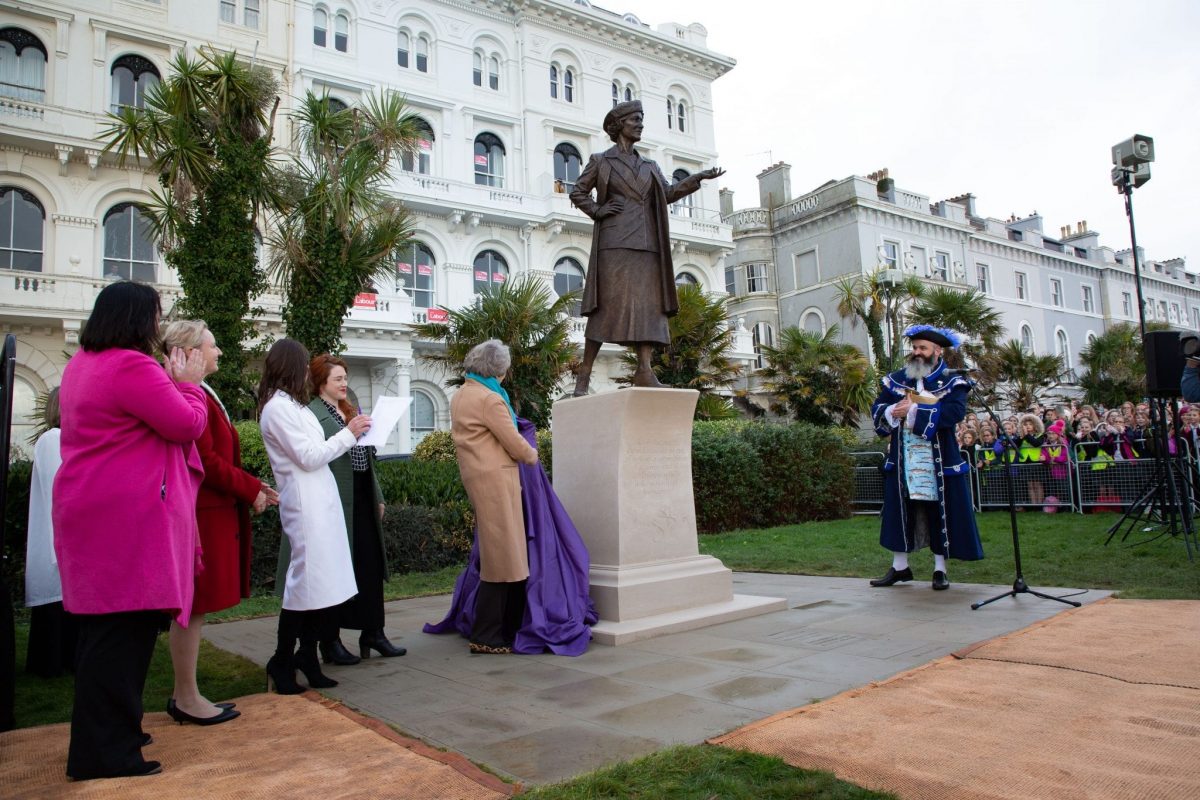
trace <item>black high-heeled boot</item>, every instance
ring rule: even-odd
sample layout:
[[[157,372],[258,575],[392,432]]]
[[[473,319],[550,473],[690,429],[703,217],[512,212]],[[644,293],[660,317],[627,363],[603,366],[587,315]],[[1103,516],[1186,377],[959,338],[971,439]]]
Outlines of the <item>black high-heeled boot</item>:
[[[406,655],[406,648],[393,645],[387,638],[382,628],[371,631],[365,631],[360,635],[359,644],[361,657],[365,659],[370,657],[371,649],[378,651],[382,657],[394,657]]]
[[[323,674],[314,648],[310,649],[302,647],[297,653],[295,660],[296,666],[305,676],[311,688],[330,688],[338,686],[338,681]]]
[[[279,694],[290,695],[302,693],[307,688],[296,681],[295,675],[296,667],[294,659],[280,656],[276,654],[271,657],[266,665],[267,679],[267,691],[274,691]]]
[[[339,637],[330,642],[319,642],[319,648],[323,663],[344,666],[354,665],[360,663],[360,658],[352,653],[344,646]]]

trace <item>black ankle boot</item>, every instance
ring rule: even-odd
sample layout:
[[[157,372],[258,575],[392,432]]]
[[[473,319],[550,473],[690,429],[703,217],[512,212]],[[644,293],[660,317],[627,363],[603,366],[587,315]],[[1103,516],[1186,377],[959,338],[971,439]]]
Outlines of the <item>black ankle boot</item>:
[[[337,637],[331,642],[320,642],[319,647],[323,663],[344,666],[354,665],[360,663],[360,658],[349,651]]]
[[[382,628],[371,631],[365,631],[360,635],[359,644],[361,657],[365,659],[370,657],[371,649],[378,651],[382,657],[394,657],[406,655],[406,648],[393,645],[387,638]]]
[[[338,686],[338,682],[322,673],[315,649],[301,649],[296,655],[295,662],[296,668],[304,674],[311,688],[330,688]]]
[[[287,657],[282,657],[277,654],[271,657],[266,666],[266,670],[268,678],[268,691],[274,690],[277,694],[290,695],[302,693],[307,688],[296,681],[295,676],[296,666],[293,658]]]

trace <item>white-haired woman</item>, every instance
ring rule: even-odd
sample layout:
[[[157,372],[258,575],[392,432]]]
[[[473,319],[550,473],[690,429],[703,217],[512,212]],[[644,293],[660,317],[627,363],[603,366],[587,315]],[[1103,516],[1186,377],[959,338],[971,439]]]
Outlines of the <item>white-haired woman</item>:
[[[203,433],[195,443],[205,471],[196,502],[196,515],[202,551],[202,569],[195,575],[195,592],[190,621],[187,628],[172,622],[169,639],[174,675],[174,688],[166,710],[175,722],[213,726],[239,716],[232,703],[211,704],[199,691],[196,673],[202,625],[206,614],[235,606],[249,594],[249,569],[251,553],[250,508],[259,514],[269,505],[277,503],[278,493],[242,468],[239,437],[223,404],[208,383],[203,383],[208,420]],[[198,352],[203,356],[204,378],[216,372],[221,351],[205,322],[198,320],[181,320],[170,323],[163,332],[164,351]]]
[[[536,464],[538,453],[518,432],[515,412],[500,380],[508,371],[512,359],[508,347],[494,338],[473,347],[464,361],[467,379],[451,401],[451,429],[462,479],[475,512],[481,579],[476,598],[475,619],[470,638],[470,651],[477,653],[509,653],[523,617],[525,602],[525,582],[529,575],[528,556],[522,509],[521,487],[517,463]]]

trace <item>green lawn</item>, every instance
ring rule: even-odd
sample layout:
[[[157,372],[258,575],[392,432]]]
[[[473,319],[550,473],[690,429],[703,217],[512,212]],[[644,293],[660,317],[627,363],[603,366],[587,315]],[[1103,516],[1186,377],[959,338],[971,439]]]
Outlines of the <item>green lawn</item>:
[[[1042,586],[1096,588],[1116,591],[1128,598],[1200,599],[1200,553],[1196,562],[1189,562],[1183,540],[1167,537],[1134,547],[1127,545],[1141,539],[1132,534],[1124,546],[1118,537],[1106,547],[1107,528],[1120,517],[1114,514],[1079,515],[1026,512],[1018,514],[1023,571],[1030,588]],[[878,577],[890,566],[890,555],[878,545],[879,517],[862,516],[849,519],[700,536],[700,552],[717,557],[733,570],[812,575]],[[977,515],[986,558],[975,562],[950,561],[949,574],[951,582],[1012,584],[1015,575],[1009,514],[1000,511]],[[927,551],[913,555],[914,574],[924,581],[932,575],[932,556]]]

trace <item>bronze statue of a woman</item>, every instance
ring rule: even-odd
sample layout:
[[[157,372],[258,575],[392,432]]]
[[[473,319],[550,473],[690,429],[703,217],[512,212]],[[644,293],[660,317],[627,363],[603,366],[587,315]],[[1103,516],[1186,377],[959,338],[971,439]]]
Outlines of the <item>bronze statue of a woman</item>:
[[[582,301],[582,314],[587,317],[584,358],[573,395],[587,395],[593,363],[604,341],[636,348],[638,364],[631,381],[637,387],[661,387],[650,366],[653,345],[670,343],[667,320],[678,311],[669,234],[668,205],[699,190],[702,180],[717,178],[725,171],[715,167],[689,176],[669,185],[655,162],[641,157],[634,148],[644,131],[641,101],[619,103],[606,115],[602,127],[616,145],[603,153],[592,155],[570,194],[571,202],[595,221],[592,246]]]

